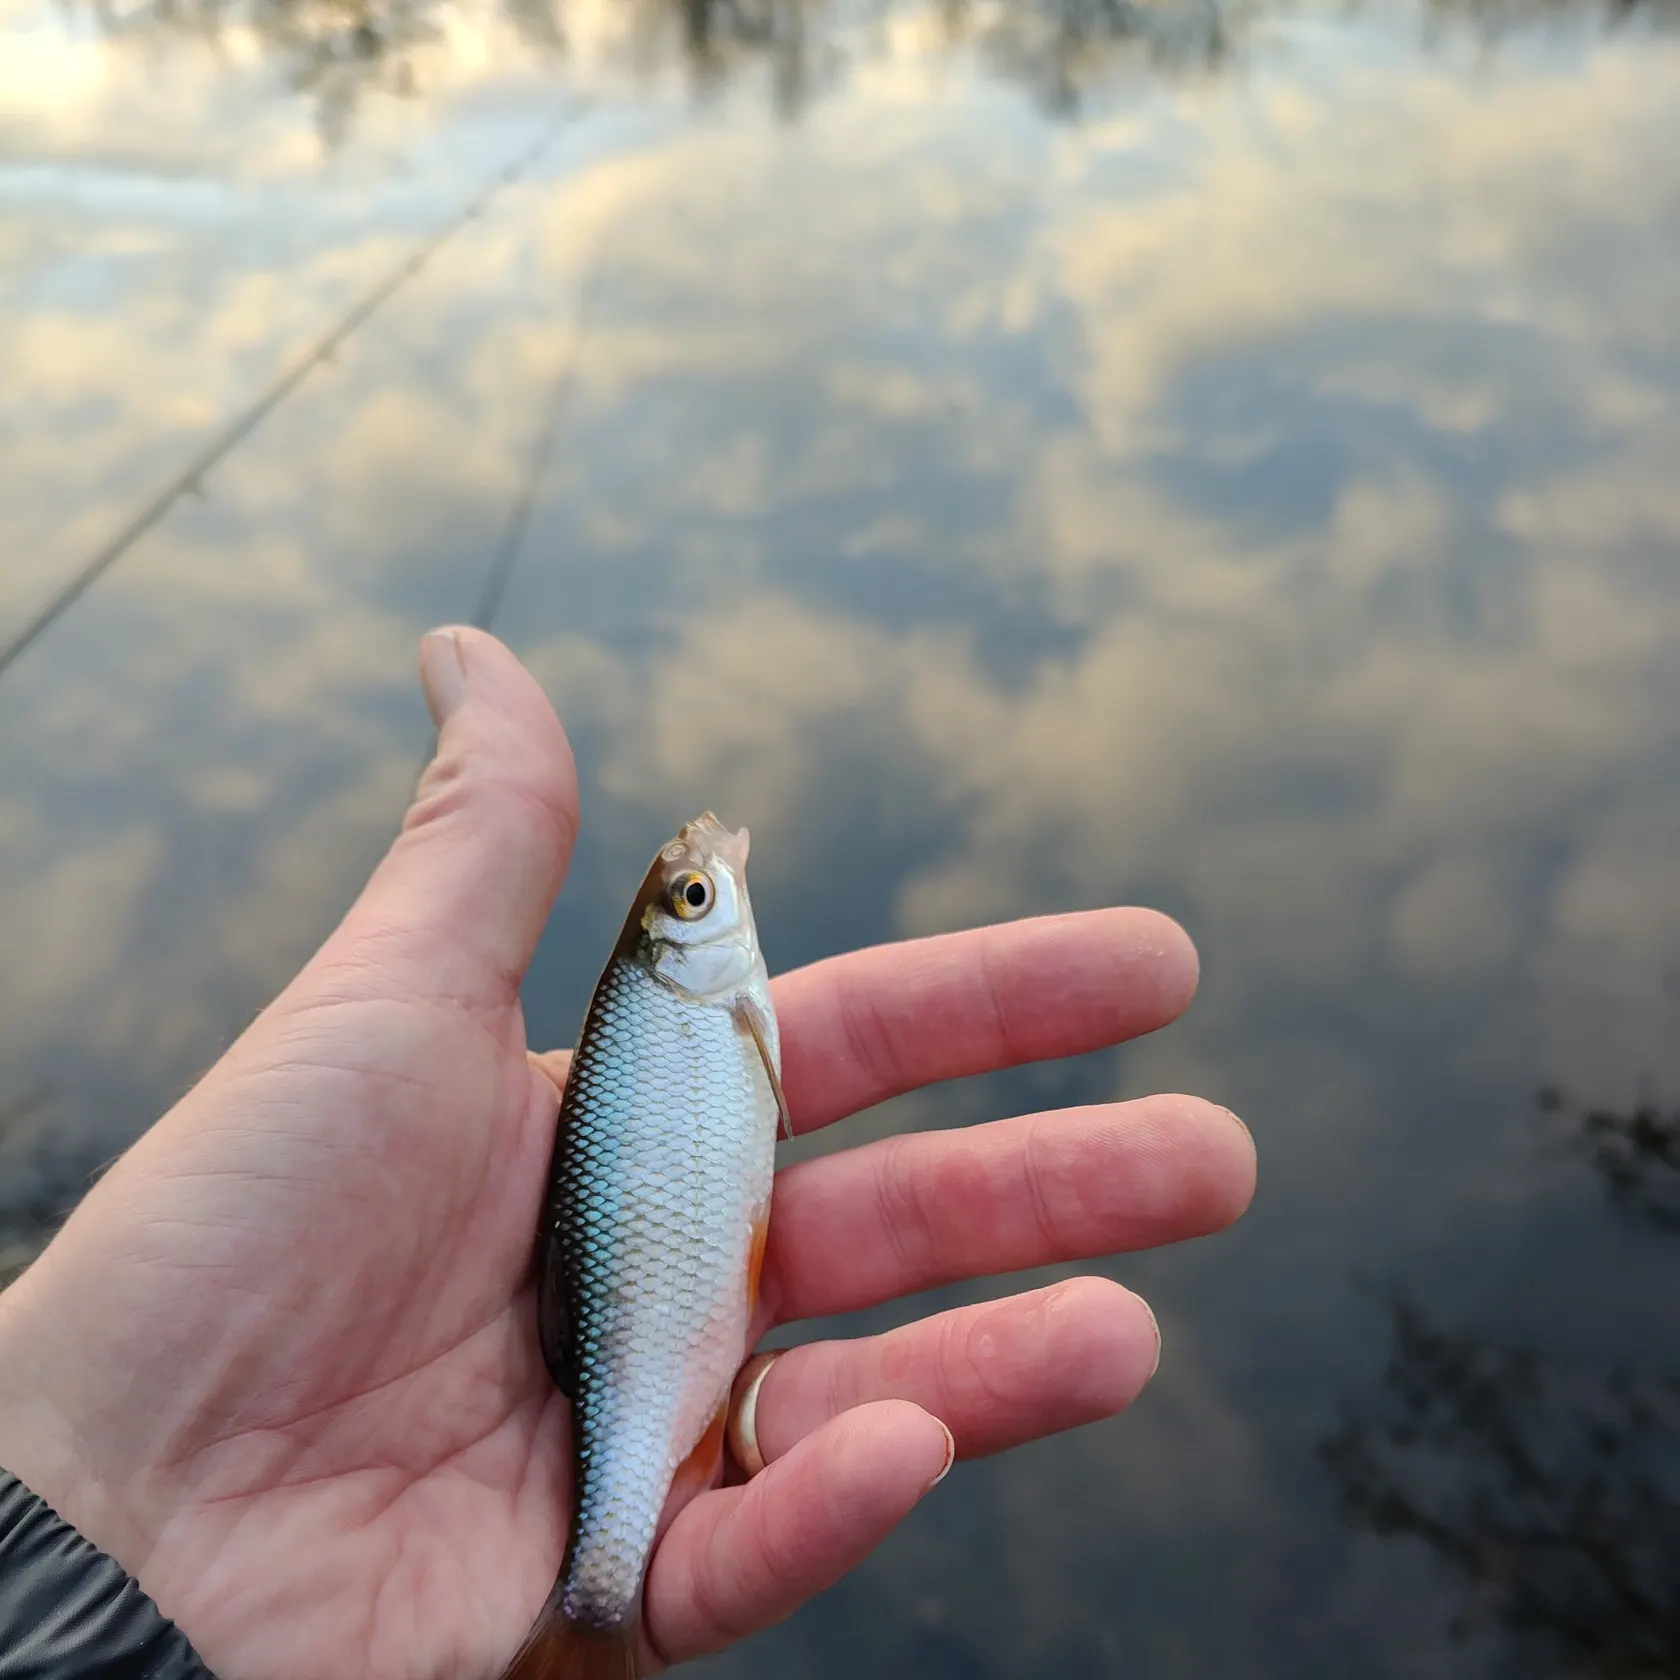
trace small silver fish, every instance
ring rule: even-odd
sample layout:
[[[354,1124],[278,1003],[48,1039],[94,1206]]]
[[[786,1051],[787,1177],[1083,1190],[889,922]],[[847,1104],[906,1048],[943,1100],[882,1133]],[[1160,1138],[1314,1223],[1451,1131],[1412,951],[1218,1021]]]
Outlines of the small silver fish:
[[[779,1038],[745,881],[749,835],[729,832],[709,812],[680,830],[649,868],[590,1004],[563,1094],[551,1178],[538,1247],[539,1335],[550,1373],[573,1401],[574,1509],[566,1556],[549,1601],[503,1680],[635,1680],[643,1582],[661,1512],[677,1479],[707,1482],[720,1462],[730,1385],[745,1355],[768,1227],[776,1132],[788,1123],[779,1077]]]

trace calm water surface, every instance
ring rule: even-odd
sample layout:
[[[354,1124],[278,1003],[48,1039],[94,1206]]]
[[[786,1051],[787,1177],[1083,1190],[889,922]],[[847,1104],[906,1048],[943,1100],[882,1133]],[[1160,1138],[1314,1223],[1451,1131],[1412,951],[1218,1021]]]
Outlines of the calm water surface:
[[[561,707],[581,760],[585,839],[527,992],[534,1033],[564,1042],[651,848],[701,804],[753,827],[755,896],[774,968],[868,940],[1115,900],[1154,902],[1182,918],[1204,950],[1204,991],[1184,1023],[1123,1053],[924,1093],[824,1142],[1169,1086],[1229,1102],[1258,1134],[1261,1193],[1232,1234],[1105,1268],[1151,1296],[1166,1332],[1161,1374],[1130,1416],[955,1474],[868,1567],[792,1621],[704,1671],[766,1677],[1641,1675],[1680,1674],[1680,1350],[1680,64],[1673,6],[1266,7],[1013,0],[747,6],[631,0],[441,4],[0,3],[0,645],[325,333],[441,232],[448,239],[0,676],[0,1235],[14,1264],[99,1162],[181,1093],[321,939],[391,835],[430,735],[412,676],[417,634],[485,606]]]

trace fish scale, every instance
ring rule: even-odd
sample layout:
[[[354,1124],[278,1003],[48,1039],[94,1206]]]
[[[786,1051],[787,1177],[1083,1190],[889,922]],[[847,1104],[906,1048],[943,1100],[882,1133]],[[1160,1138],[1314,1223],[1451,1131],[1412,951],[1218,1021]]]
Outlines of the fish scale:
[[[592,998],[561,1100],[551,1174],[537,1246],[537,1319],[543,1359],[572,1402],[574,1476],[568,1544],[553,1590],[502,1680],[634,1680],[639,1671],[641,1598],[655,1533],[677,1480],[693,1492],[719,1462],[724,1407],[747,1345],[768,1217],[777,1124],[788,1120],[779,1080],[779,1035],[745,882],[748,835],[729,832],[709,812],[683,828],[651,863]]]
[[[645,1562],[674,1473],[700,1440],[745,1350],[748,1309],[745,1285],[756,1217],[769,1200],[776,1120],[775,1096],[755,1046],[722,1008],[682,997],[634,962],[615,959],[602,981],[570,1081],[557,1167],[564,1223],[560,1234],[570,1272],[578,1483],[575,1534],[562,1600],[568,1618],[595,1627],[621,1626],[637,1607]]]

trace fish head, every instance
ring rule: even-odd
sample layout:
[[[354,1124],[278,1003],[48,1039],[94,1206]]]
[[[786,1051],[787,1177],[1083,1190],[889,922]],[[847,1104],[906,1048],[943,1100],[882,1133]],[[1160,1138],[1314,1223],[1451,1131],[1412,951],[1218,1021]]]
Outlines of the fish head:
[[[749,832],[729,831],[709,811],[684,827],[656,858],[643,885],[641,927],[647,960],[658,978],[674,988],[702,1000],[734,998],[764,972],[746,884]]]

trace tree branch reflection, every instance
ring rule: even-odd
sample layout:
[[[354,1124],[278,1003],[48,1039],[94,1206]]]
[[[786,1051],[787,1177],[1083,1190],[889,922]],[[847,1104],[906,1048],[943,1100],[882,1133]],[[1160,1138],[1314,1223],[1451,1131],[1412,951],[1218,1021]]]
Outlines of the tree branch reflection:
[[[1128,75],[1216,74],[1232,63],[1238,44],[1258,16],[1283,12],[1258,0],[931,0],[741,0],[627,0],[616,15],[631,62],[643,73],[683,73],[694,96],[705,101],[748,75],[761,75],[774,108],[783,118],[796,119],[835,77],[850,48],[865,40],[871,52],[891,49],[885,20],[923,11],[935,21],[938,45],[953,55],[970,53],[1001,79],[1018,84],[1053,118],[1075,119],[1093,98]],[[484,19],[469,0],[130,0],[86,0],[106,34],[155,42],[173,37],[218,43],[234,26],[248,30],[262,49],[282,60],[289,87],[315,101],[318,128],[329,147],[344,141],[360,102],[372,93],[407,99],[423,91],[423,50],[446,50],[452,26]],[[1612,31],[1637,16],[1671,24],[1680,20],[1680,0],[1423,0],[1426,35],[1432,39],[1466,28],[1482,43],[1569,17],[1598,20]],[[497,17],[534,51],[558,60],[567,52],[566,0],[493,0]]]
[[[1680,1109],[1667,1113],[1647,1099],[1627,1113],[1595,1108],[1582,1114],[1570,1137],[1573,1147],[1590,1164],[1602,1182],[1614,1210],[1634,1224],[1680,1236]],[[1548,1088],[1539,1095],[1542,1111],[1555,1114],[1566,1106],[1564,1094]]]
[[[345,140],[360,103],[370,95],[408,98],[424,92],[424,53],[447,50],[451,24],[482,16],[460,0],[132,0],[86,0],[104,34],[155,46],[173,39],[221,46],[234,29],[246,31],[262,51],[280,62],[289,89],[314,101],[318,130],[330,148]],[[1130,69],[1156,74],[1219,70],[1231,55],[1230,0],[936,0],[937,45],[949,54],[971,53],[1001,78],[1024,86],[1052,117],[1074,117],[1094,93]],[[707,101],[746,77],[761,76],[777,114],[795,120],[833,80],[853,50],[889,51],[884,21],[911,8],[892,0],[629,0],[618,14],[624,56],[642,74],[680,73],[696,98]],[[497,0],[498,16],[531,48],[558,59],[568,47],[564,0]]]
[[[1263,9],[1262,0],[934,0],[928,11],[943,51],[972,54],[1001,79],[1021,85],[1052,118],[1076,118],[1093,97],[1129,74],[1215,74],[1231,64],[1238,43]],[[360,101],[374,92],[405,99],[423,91],[420,63],[424,49],[446,50],[451,25],[483,17],[465,0],[131,0],[87,0],[105,33],[155,42],[171,37],[216,42],[237,25],[283,63],[290,88],[315,100],[319,129],[329,146],[344,140]],[[890,17],[913,15],[908,0],[628,0],[620,18],[630,58],[645,73],[681,72],[696,98],[710,99],[740,78],[761,73],[773,106],[783,118],[797,118],[833,79],[852,44],[867,39],[869,51],[888,50],[891,33],[879,26]],[[1680,0],[1425,0],[1425,30],[1432,38],[1466,27],[1482,42],[1568,17],[1597,18],[1610,30],[1635,17],[1680,21]],[[568,47],[564,0],[495,0],[497,17],[533,50],[559,60]]]
[[[1637,20],[1659,29],[1680,26],[1680,4],[1675,0],[1427,0],[1428,35],[1433,42],[1452,29],[1466,30],[1487,49],[1508,37],[1577,20],[1596,20],[1606,33],[1615,33]]]
[[[1450,1328],[1402,1288],[1388,1294],[1392,1340],[1380,1397],[1352,1410],[1320,1450],[1348,1521],[1378,1535],[1419,1540],[1456,1573],[1468,1592],[1459,1631],[1490,1622],[1512,1636],[1530,1674],[1542,1653],[1569,1672],[1611,1680],[1647,1680],[1680,1673],[1680,1371],[1659,1348],[1649,1361],[1603,1365],[1467,1328]],[[1603,1180],[1615,1215],[1640,1228],[1680,1235],[1680,1118],[1643,1103],[1629,1114],[1593,1108],[1574,1117],[1571,1144]],[[1558,1113],[1563,1098],[1548,1091],[1541,1106]]]

